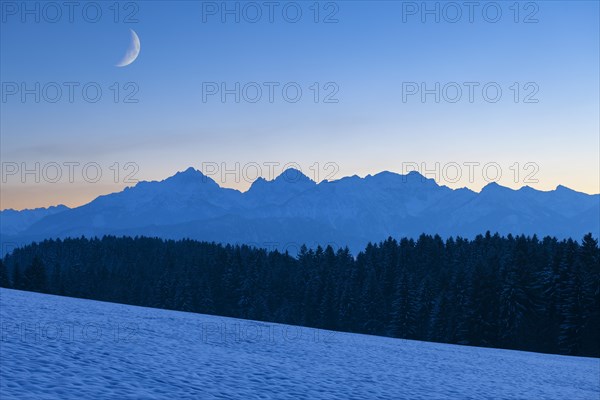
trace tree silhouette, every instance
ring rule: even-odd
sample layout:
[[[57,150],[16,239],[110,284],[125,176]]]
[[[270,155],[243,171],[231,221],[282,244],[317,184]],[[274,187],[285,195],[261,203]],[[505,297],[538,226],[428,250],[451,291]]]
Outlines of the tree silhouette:
[[[303,245],[297,257],[247,246],[222,245],[190,240],[175,241],[141,237],[113,237],[46,240],[16,249],[0,262],[0,286],[98,300],[308,326],[319,328],[441,342],[600,357],[600,252],[597,241],[590,233],[581,241],[508,235],[504,237],[488,232],[471,240],[458,237],[443,241],[439,236],[421,235],[416,241],[410,238],[388,239],[380,243],[371,243],[354,258],[347,248],[334,251],[332,247],[309,249]]]

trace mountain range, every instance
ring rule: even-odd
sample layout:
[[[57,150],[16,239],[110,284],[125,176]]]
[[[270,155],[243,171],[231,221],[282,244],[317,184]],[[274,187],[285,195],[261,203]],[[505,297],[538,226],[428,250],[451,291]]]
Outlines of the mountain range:
[[[144,181],[118,192],[99,197],[87,204],[74,208],[63,206],[21,211],[5,210],[0,212],[0,232],[3,254],[12,247],[47,238],[112,235],[151,236],[176,239],[185,238],[227,243],[243,243],[295,252],[302,243],[310,247],[330,244],[334,247],[349,246],[354,253],[360,250],[368,243],[383,240],[389,237],[417,237],[422,233],[469,237],[488,231],[503,233],[580,238],[589,231],[597,237],[600,231],[600,195],[590,195],[559,186],[553,191],[539,191],[527,186],[514,190],[491,182],[478,193],[466,188],[452,189],[438,184],[414,171],[406,175],[384,172],[362,178],[355,176],[316,183],[297,170],[289,169],[273,180],[257,179],[246,192],[221,187],[212,179],[191,167],[162,181]]]

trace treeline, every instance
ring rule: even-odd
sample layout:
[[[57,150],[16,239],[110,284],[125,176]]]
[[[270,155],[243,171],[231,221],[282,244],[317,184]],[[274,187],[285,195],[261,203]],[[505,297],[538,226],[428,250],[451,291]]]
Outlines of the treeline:
[[[319,328],[421,340],[585,356],[600,356],[600,255],[597,241],[589,234],[580,241],[518,236],[503,237],[487,233],[472,240],[423,235],[416,240],[391,238],[379,244],[370,244],[354,259],[347,248],[334,251],[331,247],[308,250],[303,246],[298,257],[245,246],[222,245],[188,240],[175,241],[150,238],[117,238],[48,240],[17,249],[0,263],[0,285],[4,287],[113,302],[300,325]]]

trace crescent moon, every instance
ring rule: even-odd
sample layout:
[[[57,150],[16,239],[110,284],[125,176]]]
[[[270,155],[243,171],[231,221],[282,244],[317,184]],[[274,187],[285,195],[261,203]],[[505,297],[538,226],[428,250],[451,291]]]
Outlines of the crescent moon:
[[[114,66],[118,67],[124,67],[129,65],[135,61],[139,54],[141,49],[139,37],[133,29],[130,29],[131,35],[131,42],[127,51],[122,59],[119,63]]]

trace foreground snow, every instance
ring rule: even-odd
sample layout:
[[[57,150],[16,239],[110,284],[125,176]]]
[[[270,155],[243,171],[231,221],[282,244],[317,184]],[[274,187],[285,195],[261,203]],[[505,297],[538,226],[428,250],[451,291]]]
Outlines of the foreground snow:
[[[122,305],[0,289],[0,311],[2,330],[0,345],[0,398],[71,399],[193,398],[206,399],[442,399],[446,398],[475,399],[598,399],[600,395],[600,360],[429,343],[317,330],[306,328]]]

